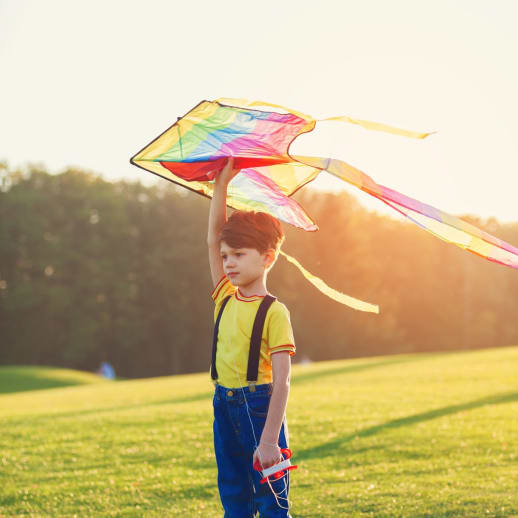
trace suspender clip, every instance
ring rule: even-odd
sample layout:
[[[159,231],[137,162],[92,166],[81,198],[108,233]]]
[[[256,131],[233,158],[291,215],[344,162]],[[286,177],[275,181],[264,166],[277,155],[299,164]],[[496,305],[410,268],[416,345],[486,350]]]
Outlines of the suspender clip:
[[[251,393],[255,392],[256,388],[256,383],[252,381],[252,382],[250,381],[248,382],[249,390]]]

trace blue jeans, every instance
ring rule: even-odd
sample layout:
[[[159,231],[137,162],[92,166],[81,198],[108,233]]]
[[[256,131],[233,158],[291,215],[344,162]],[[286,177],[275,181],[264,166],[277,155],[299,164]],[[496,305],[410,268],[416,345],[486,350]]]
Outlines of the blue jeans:
[[[225,512],[224,518],[254,518],[258,510],[261,518],[285,518],[290,516],[288,510],[280,507],[268,484],[260,484],[262,474],[252,468],[253,454],[260,439],[266,420],[272,388],[272,384],[256,385],[256,391],[251,393],[248,387],[232,389],[217,385],[215,391],[213,402],[214,410],[214,445],[218,471],[218,487],[222,504]],[[279,496],[279,502],[282,507],[288,507],[289,471],[287,476],[272,483],[272,487]],[[281,428],[278,445],[282,448],[288,447],[288,433],[286,420]],[[242,389],[244,391],[248,405],[248,414]]]

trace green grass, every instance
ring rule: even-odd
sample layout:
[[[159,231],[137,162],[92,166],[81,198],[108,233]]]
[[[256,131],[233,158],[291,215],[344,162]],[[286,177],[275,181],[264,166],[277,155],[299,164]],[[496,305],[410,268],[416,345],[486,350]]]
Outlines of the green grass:
[[[518,517],[518,347],[459,353],[410,355],[328,362],[294,367],[288,415],[291,444],[299,469],[292,473],[292,517]],[[222,517],[216,484],[216,469],[212,446],[211,385],[206,374],[98,383],[0,395],[0,516],[5,517]]]

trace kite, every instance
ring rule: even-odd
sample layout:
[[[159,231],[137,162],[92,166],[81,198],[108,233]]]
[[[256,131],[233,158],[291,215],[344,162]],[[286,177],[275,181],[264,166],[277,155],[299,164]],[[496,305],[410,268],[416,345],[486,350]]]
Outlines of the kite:
[[[234,156],[234,167],[242,169],[229,185],[227,203],[233,209],[265,211],[285,222],[308,231],[315,231],[319,228],[301,205],[291,198],[294,193],[325,171],[377,198],[419,226],[443,240],[496,263],[518,268],[518,249],[470,224],[465,221],[375,182],[370,176],[340,159],[293,155],[289,151],[290,145],[299,135],[313,131],[320,120],[335,120],[357,125],[369,130],[380,131],[411,138],[423,139],[432,134],[406,130],[383,124],[343,116],[317,120],[308,115],[282,106],[260,101],[222,98],[214,101],[202,101],[144,148],[131,158],[130,162],[135,165],[200,194],[211,197],[215,178],[230,156]],[[291,262],[301,269],[303,275],[319,289],[332,298],[356,309],[378,313],[378,307],[340,293],[326,285],[322,280],[303,269],[295,259],[283,254]]]

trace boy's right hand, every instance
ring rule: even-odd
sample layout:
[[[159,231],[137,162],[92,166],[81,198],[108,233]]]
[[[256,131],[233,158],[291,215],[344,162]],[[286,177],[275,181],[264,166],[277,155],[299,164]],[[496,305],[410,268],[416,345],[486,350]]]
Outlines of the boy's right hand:
[[[229,157],[226,163],[221,172],[217,173],[216,176],[215,181],[217,184],[221,183],[227,186],[233,178],[239,173],[240,169],[235,169],[233,165],[234,165],[234,157]]]

